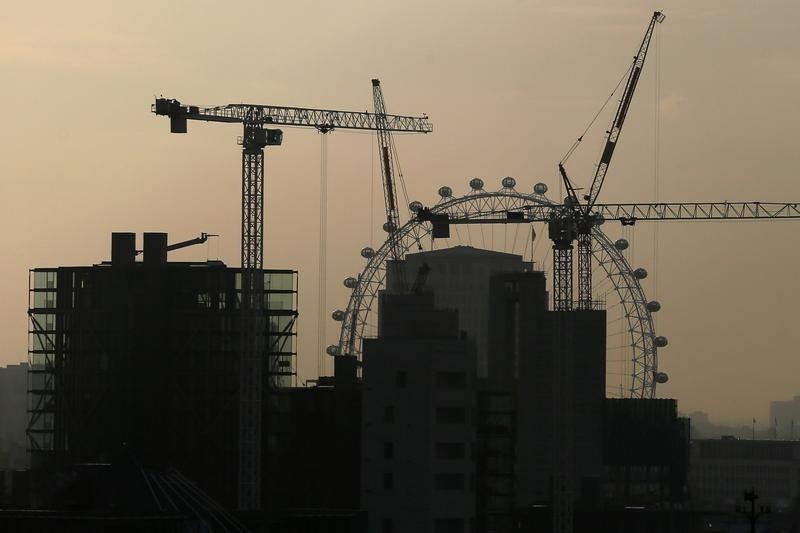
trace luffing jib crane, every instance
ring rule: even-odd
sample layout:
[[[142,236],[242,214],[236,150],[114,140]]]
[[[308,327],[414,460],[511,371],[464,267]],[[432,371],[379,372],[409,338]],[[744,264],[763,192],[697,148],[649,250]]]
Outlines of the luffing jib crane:
[[[312,127],[323,133],[336,129],[426,133],[433,131],[428,116],[418,117],[320,109],[252,104],[232,104],[210,107],[183,104],[175,99],[157,98],[150,111],[170,118],[170,131],[174,133],[186,133],[188,120],[243,124],[243,134],[238,141],[242,148],[241,176],[242,180],[241,225],[242,323],[239,401],[239,480],[238,507],[243,510],[254,510],[260,506],[262,369],[264,318],[260,311],[263,306],[263,299],[259,297],[263,288],[263,247],[264,147],[281,145],[284,132],[270,126]]]
[[[573,303],[572,277],[573,271],[572,251],[574,240],[578,241],[578,308],[586,310],[592,308],[591,251],[591,231],[597,220],[592,211],[601,189],[621,133],[639,79],[642,72],[649,47],[656,24],[664,21],[665,16],[661,11],[654,12],[637,53],[633,60],[619,104],[610,128],[607,132],[606,142],[598,164],[588,193],[583,196],[584,204],[578,197],[564,166],[565,160],[560,161],[558,166],[567,194],[563,211],[556,214],[550,222],[548,231],[553,244],[553,262],[554,266],[553,287],[554,310],[571,310]]]

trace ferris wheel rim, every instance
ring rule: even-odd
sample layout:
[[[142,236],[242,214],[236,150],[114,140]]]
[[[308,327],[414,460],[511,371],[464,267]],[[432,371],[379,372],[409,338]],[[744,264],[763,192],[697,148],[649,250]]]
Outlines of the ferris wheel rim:
[[[614,243],[599,227],[594,226],[592,232],[594,246],[592,252],[596,262],[605,270],[624,308],[631,342],[633,370],[631,385],[626,397],[635,398],[651,398],[655,396],[657,366],[658,360],[652,316],[643,290],[628,261]],[[360,359],[364,329],[379,291],[384,285],[386,273],[385,263],[390,253],[391,243],[389,238],[367,258],[367,263],[359,275],[351,293],[346,310],[341,315],[339,343],[328,348],[328,355],[353,355]],[[450,213],[469,218],[475,218],[499,212],[492,204],[500,202],[502,210],[508,210],[512,203],[515,210],[524,209],[528,205],[557,209],[562,205],[551,200],[542,194],[521,192],[512,187],[504,187],[496,191],[475,188],[463,196],[442,195],[440,201],[429,209],[432,214]],[[432,234],[430,225],[412,218],[397,230],[396,238],[404,255],[416,245],[422,251],[422,239]],[[477,210],[469,210],[470,206],[480,206]]]

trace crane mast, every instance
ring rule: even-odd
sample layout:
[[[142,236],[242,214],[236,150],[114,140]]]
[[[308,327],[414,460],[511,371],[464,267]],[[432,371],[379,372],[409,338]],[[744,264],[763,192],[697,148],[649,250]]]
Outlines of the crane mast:
[[[240,510],[258,510],[261,504],[261,456],[263,377],[263,358],[267,351],[266,340],[268,331],[264,312],[263,240],[264,218],[264,147],[281,145],[284,132],[268,127],[275,125],[298,127],[312,127],[323,133],[336,129],[392,131],[427,133],[433,131],[428,117],[401,116],[371,113],[255,104],[231,104],[209,107],[186,105],[175,99],[157,98],[151,108],[152,113],[169,117],[171,133],[186,133],[188,120],[243,124],[243,135],[238,139],[242,149],[241,172],[241,303],[239,389],[239,468],[238,506]],[[266,373],[272,377],[271,369]]]

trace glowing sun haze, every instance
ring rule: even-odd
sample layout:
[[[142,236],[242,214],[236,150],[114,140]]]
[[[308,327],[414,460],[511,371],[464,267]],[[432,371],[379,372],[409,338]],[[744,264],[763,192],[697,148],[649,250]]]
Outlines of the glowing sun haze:
[[[28,268],[90,264],[109,258],[111,231],[167,231],[174,242],[206,231],[222,235],[211,244],[174,253],[174,260],[219,258],[231,265],[239,264],[240,127],[190,122],[188,135],[169,135],[167,120],[149,113],[154,96],[162,95],[193,104],[258,103],[359,110],[372,108],[370,78],[381,78],[389,113],[431,115],[434,134],[396,138],[410,196],[430,205],[442,184],[463,194],[471,177],[480,176],[494,189],[502,176],[515,176],[519,189],[530,190],[538,180],[557,188],[556,163],[614,87],[633,55],[653,10],[663,9],[668,17],[660,30],[660,201],[800,201],[800,152],[796,149],[800,109],[800,42],[795,38],[800,5],[794,1],[674,0],[659,5],[648,1],[458,1],[340,2],[4,2],[0,9],[0,95],[4,104],[0,143],[0,229],[3,255],[0,289],[0,365],[25,361]],[[645,281],[646,291],[662,302],[656,330],[671,339],[659,362],[671,378],[658,395],[677,398],[682,411],[706,410],[719,420],[766,420],[768,402],[800,393],[797,260],[799,222],[666,222],[660,226],[657,271]],[[284,146],[266,151],[266,265],[300,270],[300,383],[315,370],[319,136],[314,130],[285,129]],[[358,249],[381,239],[379,184],[373,184],[372,135],[334,132],[328,140],[329,289],[327,314],[347,304],[341,280],[363,268]],[[649,58],[602,195],[604,202],[646,202],[654,200],[655,65]],[[580,184],[587,185],[609,116],[605,115],[569,168]],[[634,261],[654,273],[652,225],[636,228]],[[337,334],[330,322],[329,344]]]

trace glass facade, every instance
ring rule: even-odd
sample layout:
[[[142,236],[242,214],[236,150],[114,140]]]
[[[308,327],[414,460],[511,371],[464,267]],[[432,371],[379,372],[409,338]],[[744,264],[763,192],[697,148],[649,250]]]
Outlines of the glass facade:
[[[54,444],[54,423],[56,403],[55,392],[55,379],[57,348],[56,341],[57,273],[55,269],[32,270],[29,275],[29,285],[28,378],[28,403],[29,423],[28,428],[29,448],[33,451],[52,452]]]
[[[267,354],[269,380],[272,387],[286,387],[294,385],[294,381],[296,374],[296,342],[297,292],[298,276],[296,271],[264,271],[264,308],[268,317],[267,338]]]

